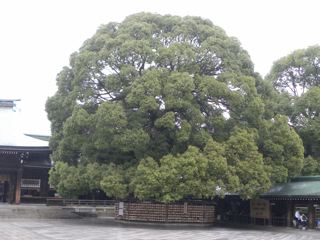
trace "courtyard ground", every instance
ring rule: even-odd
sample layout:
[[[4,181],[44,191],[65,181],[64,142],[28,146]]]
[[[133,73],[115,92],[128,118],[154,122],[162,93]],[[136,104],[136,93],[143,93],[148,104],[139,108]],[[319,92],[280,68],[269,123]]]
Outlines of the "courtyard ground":
[[[158,240],[165,240],[169,239],[176,240],[185,240],[189,239],[196,240],[251,240],[255,239],[264,240],[313,240],[320,239],[320,231],[314,230],[308,230],[304,231],[288,228],[262,227],[251,229],[211,227],[197,227],[175,226],[142,225],[136,224],[124,224],[106,220],[75,219],[61,220],[33,219],[1,219],[0,224],[0,239],[3,240],[92,240],[143,240],[151,239]]]

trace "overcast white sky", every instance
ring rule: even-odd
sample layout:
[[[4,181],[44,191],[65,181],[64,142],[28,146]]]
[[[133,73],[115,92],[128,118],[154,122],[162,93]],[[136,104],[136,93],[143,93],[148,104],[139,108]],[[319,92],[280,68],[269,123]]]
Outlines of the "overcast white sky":
[[[229,36],[237,37],[242,42],[242,47],[248,51],[255,66],[255,70],[264,76],[269,71],[273,61],[292,52],[297,49],[320,43],[320,34],[319,19],[320,1],[316,0],[160,0],[118,0],[112,1],[98,0],[4,0],[0,3],[0,98],[21,98],[22,115],[25,121],[24,130],[28,133],[49,134],[51,129],[44,110],[45,100],[56,92],[55,80],[56,75],[68,61],[71,53],[78,50],[84,41],[95,33],[99,25],[113,21],[121,22],[128,15],[143,11],[184,16],[188,15],[199,16],[209,19],[215,24],[223,28]]]

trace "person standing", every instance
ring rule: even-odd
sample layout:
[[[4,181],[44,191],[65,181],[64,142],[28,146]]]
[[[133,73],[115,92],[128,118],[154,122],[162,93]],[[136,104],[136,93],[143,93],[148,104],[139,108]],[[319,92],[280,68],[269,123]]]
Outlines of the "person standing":
[[[301,221],[301,215],[299,210],[296,210],[294,218],[295,222],[295,227],[297,227],[298,228]]]

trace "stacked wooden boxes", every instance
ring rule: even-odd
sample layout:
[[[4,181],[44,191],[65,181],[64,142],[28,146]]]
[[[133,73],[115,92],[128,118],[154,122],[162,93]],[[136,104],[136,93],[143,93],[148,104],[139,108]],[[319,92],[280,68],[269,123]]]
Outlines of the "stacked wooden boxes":
[[[134,203],[125,202],[120,204],[121,203],[116,204],[116,219],[123,220],[132,221],[151,222],[174,223],[200,223],[206,224],[214,222],[214,211],[215,209],[213,205],[195,204],[186,203],[182,204],[167,204],[146,202]],[[124,209],[119,211],[119,205]]]

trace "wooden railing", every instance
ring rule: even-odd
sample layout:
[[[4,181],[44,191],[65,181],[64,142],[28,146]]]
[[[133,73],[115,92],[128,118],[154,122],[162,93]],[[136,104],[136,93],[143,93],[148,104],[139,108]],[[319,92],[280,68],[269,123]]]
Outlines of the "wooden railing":
[[[28,196],[25,195],[21,196],[21,203],[32,203],[41,204],[45,204],[47,199],[46,197],[36,196]]]
[[[96,200],[78,199],[73,199],[55,198],[47,198],[47,205],[50,206],[54,205],[59,206],[89,206],[93,207],[100,206],[112,206],[114,205],[116,201],[114,200]]]
[[[115,204],[115,200],[86,200],[80,199],[82,200],[76,199],[64,199],[64,205],[79,206],[94,206],[92,207],[99,206],[113,206]]]
[[[270,221],[272,221],[272,225],[275,226],[287,226],[287,218],[283,217],[280,217],[272,216],[272,220]]]

